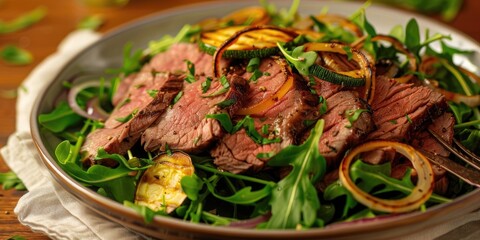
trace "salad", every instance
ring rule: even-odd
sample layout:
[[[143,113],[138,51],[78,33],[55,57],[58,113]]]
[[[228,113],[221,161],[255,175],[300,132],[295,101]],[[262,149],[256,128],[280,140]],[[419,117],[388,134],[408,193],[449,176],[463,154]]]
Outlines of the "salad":
[[[389,34],[378,33],[365,14],[365,6],[350,16],[341,16],[322,11],[318,15],[302,16],[297,11],[300,1],[294,0],[290,9],[279,9],[266,2],[230,13],[221,18],[211,18],[185,26],[175,35],[152,41],[147,48],[134,51],[128,43],[123,50],[123,66],[118,69],[106,69],[105,77],[100,79],[72,79],[64,82],[67,100],[58,102],[53,110],[37,117],[41,127],[62,139],[54,151],[57,162],[71,177],[102,195],[136,210],[150,223],[156,214],[197,223],[244,228],[273,229],[306,229],[424,210],[432,206],[444,203],[475,189],[478,163],[474,162],[478,147],[480,117],[479,76],[454,62],[454,55],[468,55],[472,52],[454,48],[448,44],[450,36],[426,33],[423,38],[416,20],[412,19],[404,26],[395,26]],[[471,157],[451,153],[453,144],[462,146]],[[463,161],[473,159],[465,168]]]

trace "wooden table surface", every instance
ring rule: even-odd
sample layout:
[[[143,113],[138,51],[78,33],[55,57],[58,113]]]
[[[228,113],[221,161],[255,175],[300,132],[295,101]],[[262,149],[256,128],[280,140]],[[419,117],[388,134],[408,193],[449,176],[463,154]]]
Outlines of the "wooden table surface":
[[[39,23],[29,28],[15,33],[0,35],[0,48],[7,44],[14,44],[24,48],[31,52],[34,57],[34,63],[24,66],[9,66],[0,62],[0,90],[4,93],[16,89],[32,70],[45,58],[54,52],[62,39],[69,33],[75,29],[77,23],[84,17],[95,14],[100,14],[105,20],[104,24],[98,31],[107,32],[114,28],[148,14],[177,6],[198,2],[205,2],[205,0],[181,0],[167,1],[145,0],[130,0],[129,4],[123,7],[112,7],[108,8],[88,7],[82,4],[80,0],[25,0],[21,1],[15,0],[0,0],[0,20],[9,20],[39,6],[45,6],[48,10],[46,17]],[[18,199],[26,192],[11,190],[7,191],[0,189],[0,239],[6,239],[12,236],[18,235],[28,239],[49,239],[40,233],[34,233],[27,227],[20,224],[13,211]],[[478,10],[480,10],[480,0],[465,0],[462,8],[456,19],[448,24],[469,35],[476,40],[480,42],[480,31]],[[0,147],[5,146],[8,136],[15,131],[15,98],[10,98],[3,96],[0,100]],[[5,172],[9,170],[0,155],[0,172]],[[438,17],[433,17],[436,21],[440,21]]]

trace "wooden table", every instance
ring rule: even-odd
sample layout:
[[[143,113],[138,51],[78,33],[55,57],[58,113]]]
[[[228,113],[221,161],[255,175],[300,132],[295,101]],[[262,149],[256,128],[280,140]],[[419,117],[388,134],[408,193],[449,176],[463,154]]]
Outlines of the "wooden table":
[[[205,2],[205,0],[183,0],[165,1],[143,0],[131,0],[126,7],[103,8],[88,7],[82,4],[80,0],[30,0],[26,1],[10,0],[0,0],[0,19],[7,20],[40,6],[45,6],[48,10],[47,16],[39,23],[27,29],[14,33],[0,36],[0,48],[7,44],[15,44],[29,50],[35,58],[34,62],[26,66],[10,66],[0,63],[0,91],[8,91],[16,89],[32,70],[45,58],[54,52],[62,39],[69,33],[74,30],[76,25],[83,17],[98,13],[104,17],[106,23],[98,30],[105,33],[122,24],[154,12],[186,4],[197,2]],[[49,239],[43,235],[32,231],[28,228],[19,223],[13,211],[18,200],[25,192],[10,190],[6,191],[0,189],[0,240],[19,234],[27,239]],[[476,40],[480,42],[480,29],[478,25],[479,18],[480,0],[465,0],[464,5],[458,17],[448,24],[471,36]],[[15,131],[15,98],[0,97],[0,148],[5,145],[9,135]],[[9,170],[0,156],[0,173]]]

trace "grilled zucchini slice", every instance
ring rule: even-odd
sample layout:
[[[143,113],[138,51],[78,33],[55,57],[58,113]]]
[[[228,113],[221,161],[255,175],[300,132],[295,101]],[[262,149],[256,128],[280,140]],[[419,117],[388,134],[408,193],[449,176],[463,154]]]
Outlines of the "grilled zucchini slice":
[[[235,43],[229,46],[223,54],[223,58],[240,58],[245,59],[258,57],[261,58],[277,54],[279,51],[276,44],[278,42],[287,43],[293,41],[297,35],[289,33],[288,32],[275,29],[264,29],[261,28],[257,29],[253,29],[240,35]],[[214,31],[202,33],[199,42],[199,46],[201,50],[213,56],[218,47],[228,40],[238,32],[244,30],[246,26],[235,26],[221,29]]]

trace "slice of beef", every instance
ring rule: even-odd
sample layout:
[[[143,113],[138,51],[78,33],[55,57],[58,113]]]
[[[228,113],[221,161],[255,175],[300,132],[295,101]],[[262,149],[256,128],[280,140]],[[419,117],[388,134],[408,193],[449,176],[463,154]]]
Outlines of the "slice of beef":
[[[188,70],[186,60],[190,61],[194,65],[195,69],[195,75],[204,76],[211,76],[212,74],[213,59],[212,56],[201,51],[200,50],[197,44],[187,43],[178,43],[171,46],[167,51],[158,54],[153,57],[150,62],[141,70],[151,72],[151,71],[164,72],[187,72]]]
[[[88,135],[81,150],[84,154],[84,158],[87,162],[86,164],[93,164],[92,160],[96,154],[99,148],[103,148],[109,153],[125,154],[138,140],[142,132],[156,120],[161,115],[162,115],[182,88],[184,80],[183,76],[172,74],[159,74],[153,75],[149,73],[140,73],[133,82],[126,97],[122,100],[124,103],[116,107],[105,124],[105,128],[97,129]],[[118,117],[124,117],[129,115],[136,110],[136,113],[130,119],[125,122],[118,121]]]
[[[371,105],[373,112],[373,119],[377,129],[370,134],[367,139],[386,139],[394,141],[409,141],[412,137],[413,132],[428,122],[433,118],[437,117],[442,114],[447,106],[445,99],[441,94],[423,86],[415,86],[411,84],[402,84],[390,79],[381,76],[376,79],[375,97]]]
[[[136,78],[138,74],[137,73],[133,73],[129,75],[121,80],[119,85],[117,88],[117,89],[112,98],[112,102],[113,106],[116,106],[121,103],[122,100],[126,98],[125,97],[128,93],[129,88],[132,83]]]
[[[427,131],[423,130],[415,133],[413,138],[411,142],[412,146],[422,149],[426,151],[446,157],[450,156],[450,152],[446,149]],[[432,118],[432,123],[428,125],[428,129],[434,132],[440,136],[445,141],[450,145],[451,145],[453,141],[455,120],[451,113],[446,112],[438,117],[433,119]]]
[[[169,149],[181,150],[190,153],[197,153],[209,147],[212,143],[223,135],[224,131],[218,121],[210,118],[205,117],[209,114],[215,114],[225,112],[232,114],[243,104],[244,93],[248,90],[248,83],[244,78],[237,76],[229,76],[229,82],[230,86],[227,92],[218,96],[212,97],[204,97],[217,92],[223,88],[222,84],[217,80],[212,81],[210,90],[206,93],[202,93],[201,85],[206,80],[200,80],[190,84],[186,84],[183,90],[183,96],[160,118],[142,134],[141,141],[146,151],[165,151],[168,145]],[[233,104],[223,108],[217,105],[222,102],[230,102]]]
[[[328,167],[335,166],[342,157],[346,150],[352,146],[356,145],[368,135],[374,128],[371,114],[368,109],[368,106],[362,101],[351,91],[340,91],[326,99],[327,111],[321,118],[325,121],[324,131],[319,143],[319,152],[325,157]],[[349,117],[357,111],[362,111],[358,118],[349,120]]]
[[[232,134],[225,135],[212,150],[211,154],[214,158],[214,162],[220,169],[234,173],[240,173],[248,171],[258,171],[264,168],[268,158],[257,154],[273,154],[277,153],[284,148],[292,144],[296,144],[307,128],[307,120],[316,120],[318,117],[318,112],[316,108],[318,101],[318,97],[310,93],[304,81],[299,78],[295,78],[294,85],[286,94],[267,110],[253,118],[256,131],[264,137],[269,139],[280,138],[281,142],[262,145],[255,142],[250,137],[244,129]],[[268,86],[269,83],[274,83],[274,80],[264,81],[261,78],[256,84]],[[254,91],[248,93],[251,99],[255,98],[251,96],[259,93]],[[263,130],[268,129],[267,134],[262,134]],[[277,77],[282,77],[278,73]],[[273,86],[270,88],[277,88]]]

